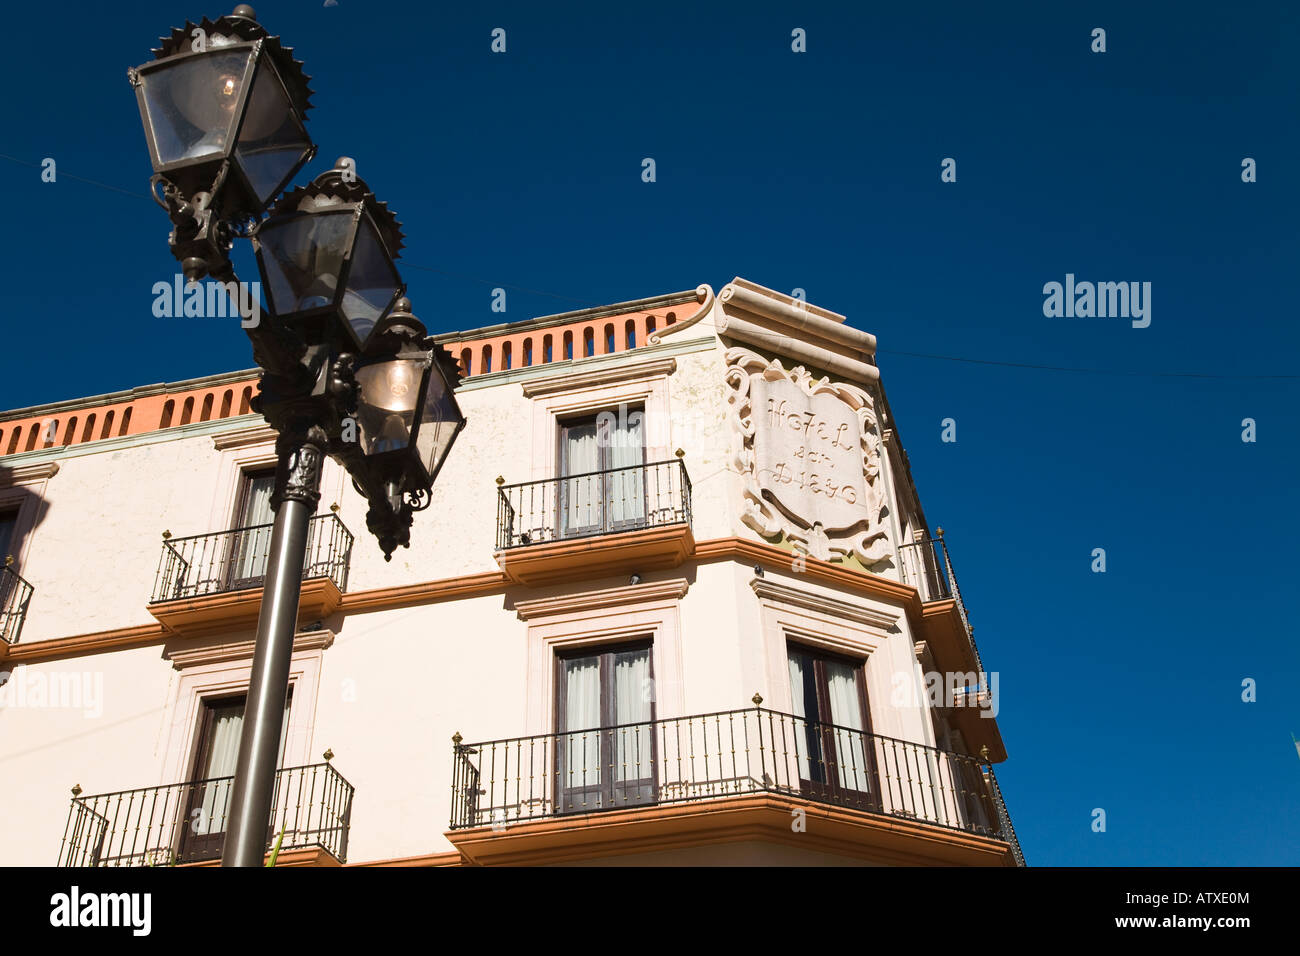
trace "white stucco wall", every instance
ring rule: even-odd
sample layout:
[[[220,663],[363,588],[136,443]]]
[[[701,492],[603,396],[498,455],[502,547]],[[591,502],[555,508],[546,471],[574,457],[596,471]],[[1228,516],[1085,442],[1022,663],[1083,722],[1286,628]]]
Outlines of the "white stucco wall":
[[[356,787],[348,859],[359,862],[445,851],[451,792],[451,735],[458,731],[470,742],[528,734],[529,625],[512,610],[516,601],[627,585],[621,576],[538,589],[522,589],[330,618],[335,640],[320,656],[319,682],[304,746],[312,761],[331,747],[336,769]],[[223,530],[232,512],[236,460],[250,450],[218,450],[212,436],[257,423],[252,416],[109,442],[0,458],[0,466],[58,461],[60,471],[46,482],[44,514],[30,534],[22,571],[36,588],[22,645],[153,622],[148,610],[165,527],[178,536]],[[54,863],[66,819],[70,786],[79,782],[88,794],[158,785],[170,764],[168,729],[177,719],[176,671],[157,645],[31,665],[38,670],[87,672],[103,682],[102,714],[13,705],[0,709],[0,799],[0,865]],[[496,475],[515,482],[535,478],[531,405],[519,383],[545,369],[482,376],[459,395],[469,422],[434,489],[430,508],[416,516],[411,545],[387,563],[365,526],[365,504],[332,463],[323,482],[321,512],[337,500],[342,520],[356,537],[349,578],[350,592],[495,571]],[[689,584],[680,600],[681,715],[746,708],[757,690],[771,707],[789,698],[783,666],[773,665],[772,627],[753,588],[753,568],[727,559],[645,574],[647,584],[684,577]],[[753,534],[739,522],[739,483],[728,467],[730,448],[719,345],[694,333],[669,346],[587,362],[592,368],[671,355],[677,367],[667,381],[668,448],[682,447],[693,486],[693,527],[696,540]],[[872,652],[882,673],[917,671],[912,636],[900,609],[814,584],[784,567],[766,568],[764,578],[893,613],[901,622]],[[876,731],[920,742],[933,739],[925,710],[891,710],[887,695],[873,694],[871,705]],[[837,862],[781,850],[769,862]],[[736,862],[756,859],[762,849],[747,845],[729,850]],[[249,640],[251,630],[229,638]]]

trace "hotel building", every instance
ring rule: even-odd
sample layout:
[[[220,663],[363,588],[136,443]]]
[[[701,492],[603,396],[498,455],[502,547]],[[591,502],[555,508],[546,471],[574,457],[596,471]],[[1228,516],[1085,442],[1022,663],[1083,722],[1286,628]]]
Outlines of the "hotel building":
[[[327,463],[308,547],[269,843],[282,839],[279,865],[1024,865],[993,767],[1007,755],[943,532],[928,525],[880,378],[873,336],[847,325],[844,316],[737,278],[715,294],[711,287],[439,336],[462,368],[458,397],[468,421],[403,549],[388,564],[365,527],[366,505],[337,463]],[[0,413],[0,774],[0,865],[215,865],[221,853],[270,535],[274,434],[249,408],[258,383],[255,369]]]

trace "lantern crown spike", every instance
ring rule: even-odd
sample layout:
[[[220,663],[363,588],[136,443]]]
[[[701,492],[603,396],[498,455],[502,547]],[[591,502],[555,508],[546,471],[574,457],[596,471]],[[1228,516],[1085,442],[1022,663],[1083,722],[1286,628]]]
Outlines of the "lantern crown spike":
[[[355,174],[356,164],[347,157],[341,157],[334,167],[318,175],[309,185],[296,187],[283,195],[271,208],[272,216],[323,206],[332,200],[342,203],[362,203],[370,216],[389,255],[395,260],[399,258],[404,238],[401,223],[386,202],[378,200],[363,179]],[[351,166],[341,165],[346,159]]]
[[[187,20],[184,26],[172,29],[169,35],[159,38],[159,45],[151,50],[156,61],[192,51],[196,36],[195,30],[201,30],[209,47],[219,47],[228,43],[263,41],[266,52],[273,61],[291,97],[299,104],[304,118],[311,107],[310,98],[315,94],[310,85],[311,77],[305,72],[303,62],[293,58],[293,47],[283,46],[279,37],[270,35],[264,27],[256,21],[253,9],[246,5],[239,5],[232,14],[212,20],[205,17],[197,23]],[[241,14],[240,10],[247,10],[247,15]]]

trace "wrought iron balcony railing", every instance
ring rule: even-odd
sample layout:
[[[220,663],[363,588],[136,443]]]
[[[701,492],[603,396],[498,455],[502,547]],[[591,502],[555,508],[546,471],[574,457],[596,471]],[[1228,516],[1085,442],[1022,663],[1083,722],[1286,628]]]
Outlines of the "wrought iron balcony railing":
[[[902,580],[918,589],[922,602],[927,603],[952,599],[965,629],[979,672],[984,674],[984,669],[952,565],[942,529],[938,529],[938,538],[927,538],[901,545],[898,550]]]
[[[775,793],[997,838],[1008,843],[1019,866],[1024,861],[991,766],[970,756],[756,707],[747,709],[555,734],[469,744],[453,737],[451,829],[493,825],[642,806],[691,802],[756,793]]]
[[[162,866],[220,859],[223,847],[234,777],[223,777],[93,796],[74,795],[60,850],[59,865],[103,867]],[[280,769],[277,773],[267,844],[269,849],[284,829],[281,851],[319,847],[345,863],[354,788],[328,763]]]
[[[17,643],[26,617],[28,607],[34,590],[32,586],[7,564],[0,566],[0,639],[9,644]]]
[[[642,529],[691,522],[691,483],[681,458],[499,487],[497,550]]]
[[[226,531],[180,538],[165,537],[152,600],[154,603],[261,587],[266,574],[273,524],[260,524]],[[341,592],[346,590],[353,536],[335,513],[314,516],[310,521],[302,579],[330,578]]]

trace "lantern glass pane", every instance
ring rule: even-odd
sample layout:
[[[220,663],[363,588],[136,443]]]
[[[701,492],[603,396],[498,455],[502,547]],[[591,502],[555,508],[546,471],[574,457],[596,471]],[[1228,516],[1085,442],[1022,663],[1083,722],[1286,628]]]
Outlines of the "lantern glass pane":
[[[342,312],[360,343],[364,344],[376,323],[394,301],[401,289],[401,281],[391,259],[382,245],[368,216],[364,216],[359,225],[348,276],[347,290],[342,303]]]
[[[421,360],[395,359],[362,367],[357,370],[356,378],[361,390],[357,417],[358,435],[363,454],[370,455],[403,449],[409,446],[416,403],[419,397],[424,364]]]
[[[293,108],[284,87],[269,60],[263,60],[258,66],[236,146],[236,158],[263,206],[275,196],[311,148],[310,140]]]
[[[281,222],[268,221],[267,226],[258,232],[259,256],[266,276],[272,311],[281,316],[333,304],[336,299],[338,277],[350,239],[354,214],[350,208],[333,213],[304,214]]]
[[[434,476],[455,437],[462,416],[452,393],[439,369],[435,366],[430,371],[416,435],[417,452],[429,476]]]
[[[144,102],[152,133],[156,164],[161,165],[183,160],[200,160],[225,155],[237,119],[246,69],[251,52],[246,49],[213,52],[184,58],[174,64],[140,73]]]

